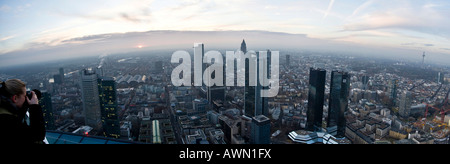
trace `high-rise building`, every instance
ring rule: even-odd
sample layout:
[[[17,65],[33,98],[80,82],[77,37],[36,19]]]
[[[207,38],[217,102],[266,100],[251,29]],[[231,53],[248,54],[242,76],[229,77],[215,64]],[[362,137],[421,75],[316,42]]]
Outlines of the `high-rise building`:
[[[362,85],[363,85],[362,88],[363,90],[367,90],[368,88],[369,76],[365,75],[363,75],[361,79]]]
[[[223,78],[223,84],[225,85],[221,86],[213,85],[214,86],[207,87],[207,95],[206,97],[208,101],[211,105],[211,107],[214,102],[215,101],[219,101],[222,103],[226,102],[225,101],[226,92],[225,79],[225,78]],[[210,73],[212,72],[205,71],[206,74],[211,76],[212,80],[216,78],[216,72]],[[222,75],[225,75],[225,65],[222,66],[224,66],[222,70],[223,70]],[[212,65],[213,64],[207,64],[208,67]]]
[[[96,71],[91,68],[81,70],[81,83],[80,83],[82,94],[83,112],[85,116],[85,125],[91,126],[95,131],[100,132],[106,137],[116,138],[120,138],[120,126],[118,118],[117,110],[116,89],[116,85],[114,79],[110,77],[104,77],[96,73]]]
[[[254,117],[258,115],[262,115],[269,116],[268,109],[268,99],[265,97],[261,97],[261,91],[263,88],[259,80],[259,71],[262,71],[263,69],[259,67],[258,60],[259,56],[259,52],[248,51],[249,55],[245,60],[245,76],[244,99],[244,115],[250,118]],[[241,50],[246,50],[245,40],[241,45]],[[256,84],[250,84],[251,79],[256,79]],[[268,49],[267,55],[270,61],[271,53]],[[252,69],[256,71],[254,73],[250,73]],[[269,75],[271,71],[267,68],[268,74]],[[267,89],[269,87],[263,87]]]
[[[42,96],[40,100],[39,99],[39,103],[41,106],[43,115],[45,123],[45,126],[47,130],[55,130],[56,126],[55,128],[54,120],[52,104],[51,97],[50,93],[46,92],[47,91],[42,91],[41,94]]]
[[[259,52],[251,51],[247,51],[247,47],[244,39],[241,44],[240,50],[245,54],[247,54],[245,60],[245,75],[244,98],[244,115],[248,117],[248,118],[252,118],[258,115],[263,115],[268,116],[268,98],[265,97],[261,97],[261,89],[270,89],[267,87],[262,87],[260,82],[259,75],[259,71],[262,71],[263,69],[259,67],[258,60],[259,56]],[[271,52],[269,49],[267,52],[268,67],[267,70],[267,76],[271,77],[270,76],[270,68],[271,56]],[[256,84],[250,84],[250,79],[256,79]],[[252,69],[256,72],[250,73]]]
[[[247,54],[247,49],[245,40],[243,40],[241,44],[240,50],[245,54],[246,52]]]
[[[156,73],[163,73],[163,62],[161,61],[155,61],[151,72]]]
[[[259,115],[252,118],[251,131],[251,136],[250,143],[253,144],[270,144],[271,141],[270,140],[271,135],[270,130],[270,119],[267,117],[263,115]]]
[[[204,54],[204,44],[202,43],[195,43],[194,46],[194,66],[193,64],[194,70],[194,85],[197,86],[205,86],[205,84],[203,82],[203,75],[204,71],[206,68],[206,63],[203,62]],[[197,67],[200,66],[201,64],[201,67]]]
[[[81,82],[80,82],[82,98],[83,106],[83,112],[85,116],[85,125],[91,126],[92,127],[96,130],[101,130],[102,125],[101,118],[101,113],[99,95],[97,76],[98,75],[94,72],[96,71],[91,68],[87,68],[89,69],[84,69],[80,72]]]
[[[441,72],[438,72],[437,81],[438,85],[439,84],[441,83],[443,78],[442,77],[444,76],[441,76]]]
[[[203,81],[203,75],[207,66],[207,63],[204,63],[203,61],[205,53],[204,52],[204,44],[202,43],[195,43],[193,49],[194,47],[194,63],[193,67],[194,73],[193,71],[194,77],[194,86],[200,86],[198,87],[199,91],[199,95],[203,98],[207,99],[208,97],[208,88]]]
[[[322,69],[318,68],[317,69],[313,68],[310,68],[309,87],[307,115],[306,130],[313,131],[321,131],[322,127],[322,120],[323,112],[324,98],[326,71]]]
[[[330,88],[329,107],[328,114],[327,127],[337,127],[337,132],[335,136],[341,138],[345,136],[346,121],[344,115],[347,110],[348,106],[348,100],[350,84],[350,75],[346,72],[332,71],[331,76]]]
[[[245,78],[244,97],[244,115],[249,116],[247,117],[251,118],[256,115],[254,115],[256,107],[255,104],[255,87],[249,85],[249,80],[250,76],[249,71],[250,68],[249,64],[249,60],[251,60],[251,58],[247,59],[243,59],[245,60]],[[240,50],[245,54],[247,53],[247,47],[244,39],[241,44]]]
[[[289,69],[290,65],[290,55],[286,55],[286,65]]]
[[[101,116],[103,130],[103,134],[105,137],[118,138],[120,137],[120,126],[117,111],[118,113],[116,94],[116,85],[114,79],[110,77],[100,77],[97,79],[98,83],[99,98],[100,102]]]
[[[64,68],[60,67],[62,68],[59,68],[59,75],[61,79],[61,83],[64,83]]]
[[[269,115],[269,107],[268,103],[269,99],[268,97],[261,97],[260,95],[261,99],[261,110],[262,110],[260,114],[265,115],[267,118]],[[267,52],[267,59],[266,57],[267,63],[267,69],[266,67],[267,72],[266,74],[268,80],[271,76],[271,61],[272,55],[271,50],[268,49]],[[260,66],[258,62],[258,82],[257,85],[260,86],[256,89],[258,89],[260,93],[262,88],[264,90],[269,90],[270,88],[270,86],[261,86],[261,84],[259,81],[260,80],[259,75],[259,71],[263,71],[265,69],[259,67]],[[264,79],[266,79],[265,77]]]
[[[237,74],[235,75],[240,74],[238,73],[244,70],[238,70],[238,66],[237,63],[240,62],[240,58],[237,58],[237,59],[233,61],[234,68],[233,69],[233,73],[231,74]],[[240,47],[237,51],[240,51],[245,55],[247,52],[247,47],[245,41],[246,40],[243,40]],[[234,84],[236,84],[238,81],[238,76],[233,75],[229,76],[228,77],[229,73],[226,73],[227,77],[225,78],[229,79],[227,78],[233,79]],[[227,62],[226,62],[225,65],[229,63]],[[229,67],[228,65],[227,68]],[[236,87],[231,87],[234,88]],[[239,52],[235,52],[237,53]],[[242,69],[241,67],[240,69]]]
[[[398,79],[394,79],[394,80],[389,81],[388,91],[389,95],[389,99],[391,100],[391,105],[393,106],[397,105],[397,99],[396,101],[397,95]]]
[[[406,118],[410,116],[411,112],[412,95],[411,92],[407,91],[403,91],[400,99],[399,106],[399,112],[400,116],[404,117]]]
[[[244,109],[245,113],[244,114],[250,118],[251,118],[257,115],[256,113],[257,113],[261,110],[260,97],[261,99],[259,85],[253,86],[250,83],[250,79],[258,79],[258,75],[257,72],[253,74],[251,73],[250,72],[251,67],[255,67],[252,69],[257,70],[257,64],[252,65],[250,64],[250,60],[254,60],[255,64],[256,63],[257,57],[256,53],[254,51],[250,51],[251,55],[250,57],[245,59],[245,76],[244,97]]]
[[[53,74],[54,83],[60,85],[64,82],[63,81],[60,75],[59,74],[55,74],[54,76]]]

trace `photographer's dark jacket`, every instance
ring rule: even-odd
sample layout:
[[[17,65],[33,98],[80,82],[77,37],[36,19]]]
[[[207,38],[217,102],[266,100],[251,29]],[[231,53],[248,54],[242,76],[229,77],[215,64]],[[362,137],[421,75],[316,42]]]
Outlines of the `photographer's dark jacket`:
[[[45,125],[42,112],[40,105],[32,105],[28,106],[29,117],[26,116],[26,110],[22,109],[18,109],[11,101],[11,100],[1,95],[0,96],[0,144],[23,144],[42,143],[45,137]]]

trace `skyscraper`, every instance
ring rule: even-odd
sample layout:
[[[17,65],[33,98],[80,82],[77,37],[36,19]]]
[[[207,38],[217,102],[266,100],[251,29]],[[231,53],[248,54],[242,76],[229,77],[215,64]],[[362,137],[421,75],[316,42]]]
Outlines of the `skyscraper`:
[[[241,44],[240,50],[245,54],[246,52],[247,54],[247,49],[245,40],[243,40]]]
[[[262,110],[260,114],[265,115],[267,118],[269,114],[269,107],[268,103],[269,99],[268,97],[261,97],[260,95],[261,99],[261,110]],[[267,79],[271,77],[271,64],[272,54],[271,50],[268,49],[267,52],[267,58],[262,60],[267,60],[267,69],[266,67],[267,73],[265,74],[269,77]],[[260,66],[258,62],[258,80],[258,81],[257,85],[262,87],[258,87],[259,92],[261,92],[261,89],[265,90],[269,90],[270,88],[270,86],[261,86],[261,82],[260,84],[259,79],[260,81],[259,74],[260,76],[259,71],[263,71],[265,69],[259,67]]]
[[[120,137],[120,126],[117,112],[116,87],[114,79],[110,77],[101,77],[97,79],[98,83],[99,99],[100,102],[101,116],[103,130],[103,134],[105,137],[118,138]]]
[[[154,64],[152,69],[151,72],[159,74],[159,73],[163,73],[163,62],[161,61],[155,61],[153,62]]]
[[[271,135],[270,130],[270,119],[263,115],[259,115],[252,118],[251,131],[251,136],[250,143],[253,144],[270,144],[270,139]]]
[[[205,53],[204,52],[204,44],[202,43],[195,43],[193,49],[194,47],[194,63],[193,68],[194,72],[194,86],[199,86],[198,88],[200,92],[199,93],[202,98],[208,99],[208,88],[203,81],[203,75],[207,66],[207,63],[204,63],[203,61]]]
[[[45,123],[45,126],[47,130],[54,130],[55,128],[53,112],[51,97],[50,93],[46,92],[47,91],[42,91],[41,94],[42,94],[42,98],[39,100],[39,104],[41,105],[43,115]]]
[[[62,80],[61,76],[59,74],[55,74],[54,76],[53,74],[54,83],[60,85],[63,83]]]
[[[251,119],[254,115],[256,106],[255,105],[255,97],[254,93],[255,87],[249,86],[249,60],[251,59],[245,59],[245,78],[244,97],[244,115],[249,116]],[[247,49],[246,44],[244,39],[241,44],[240,51],[241,51],[245,54],[247,53]]]
[[[437,81],[438,84],[442,83],[441,82],[441,78],[442,80],[441,76],[441,72],[438,72]]]
[[[396,101],[397,95],[397,89],[398,83],[398,79],[394,79],[394,80],[389,81],[388,91],[389,95],[389,99],[391,100],[391,104],[389,104],[393,106],[397,105],[397,99]]]
[[[89,69],[84,69],[80,72],[81,78],[81,82],[80,82],[82,98],[83,106],[83,112],[85,116],[85,125],[91,126],[92,127],[96,130],[101,130],[102,124],[101,119],[101,115],[99,95],[98,88],[97,75],[93,69],[91,68],[87,68]]]
[[[306,130],[313,131],[321,131],[322,127],[323,106],[324,102],[325,80],[326,75],[326,71],[322,69],[316,68],[318,69],[312,68],[310,68],[309,91],[308,98],[307,119],[306,126]]]
[[[254,60],[251,62],[257,62],[257,54],[253,51],[247,52],[250,53],[250,57],[245,59],[245,76],[244,97],[244,109],[245,113],[244,114],[250,118],[254,117],[254,116],[258,115],[257,112],[261,111],[261,104],[260,100],[261,98],[259,85],[253,86],[250,83],[250,79],[258,79],[258,75],[257,72],[252,74],[250,70],[252,66],[254,70],[257,70],[257,64],[250,65],[251,60]]]
[[[267,70],[266,74],[268,79],[270,78],[271,74],[272,73],[270,67],[271,69],[272,61],[272,50],[271,52],[268,48],[267,53],[267,58],[261,58],[258,62],[265,62],[262,60],[267,60],[267,68],[261,68],[260,65],[261,67],[260,63],[258,63],[258,77],[257,75],[258,80],[257,85],[256,92],[259,92],[259,96],[260,102],[257,103],[262,105],[257,105],[260,106],[261,112],[259,113],[258,111],[257,115],[261,114],[267,117],[269,117],[269,98],[267,97],[261,97],[261,90],[269,90],[270,88],[270,86],[263,86],[261,85],[260,80],[261,80],[259,76],[260,74],[259,72],[262,71]],[[261,57],[258,52],[258,58]],[[267,78],[262,78],[265,79]]]
[[[213,86],[207,87],[207,98],[208,102],[212,105],[214,102],[219,100],[223,103],[225,102],[226,90],[226,86],[219,86],[215,85]],[[216,73],[213,73],[212,76],[212,78],[217,78],[215,77]],[[223,83],[225,84],[225,79],[223,79]],[[208,72],[206,72],[209,74],[212,74]],[[225,75],[225,73],[222,74]],[[224,68],[223,70],[225,70]]]
[[[290,65],[290,55],[286,55],[286,65],[289,69]]]
[[[61,84],[64,83],[64,68],[60,67],[62,68],[59,68],[59,75],[61,79]]]
[[[120,138],[120,127],[117,112],[116,87],[114,79],[110,77],[103,77],[96,73],[96,71],[91,68],[82,70],[80,73],[81,75],[81,88],[82,94],[83,112],[85,116],[85,125],[93,127],[95,131],[100,132],[106,137],[116,138]]]
[[[261,97],[261,91],[263,88],[259,80],[259,71],[263,71],[263,69],[259,67],[258,60],[259,56],[259,52],[251,51],[247,51],[248,57],[246,54],[245,63],[245,76],[244,99],[244,115],[250,118],[254,117],[258,115],[263,115],[268,116],[268,99]],[[246,52],[247,48],[244,40],[241,45],[241,51],[245,50]],[[270,61],[271,53],[270,49],[267,53],[268,59],[266,60]],[[256,79],[256,85],[250,83],[252,79]],[[256,72],[252,73],[252,68]],[[270,73],[269,69],[266,70]],[[270,62],[267,63],[270,64]]]
[[[362,88],[363,90],[367,90],[368,88],[369,76],[365,75],[363,75],[361,79],[362,84],[363,84]]]
[[[407,91],[403,91],[400,99],[399,108],[399,112],[400,116],[404,117],[405,118],[409,117],[410,113],[411,115],[411,110],[412,96],[411,92]]]
[[[329,107],[327,125],[327,127],[337,127],[337,132],[335,136],[341,138],[345,136],[346,121],[344,115],[347,110],[348,106],[348,100],[350,84],[349,76],[347,72],[332,71],[331,76],[330,88]]]
[[[205,86],[203,82],[203,74],[206,67],[206,65],[207,64],[203,63],[204,53],[204,44],[202,43],[195,43],[194,46],[194,85],[197,86]],[[197,67],[201,65],[203,67]]]

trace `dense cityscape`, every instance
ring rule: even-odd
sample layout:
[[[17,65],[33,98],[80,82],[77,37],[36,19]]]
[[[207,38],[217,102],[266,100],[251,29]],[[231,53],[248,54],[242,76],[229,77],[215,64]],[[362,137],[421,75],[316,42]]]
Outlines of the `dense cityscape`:
[[[412,62],[352,55],[288,50],[281,49],[279,63],[279,91],[277,97],[259,97],[257,87],[222,86],[190,86],[174,87],[171,81],[171,72],[179,65],[170,62],[172,53],[177,50],[142,51],[131,53],[102,55],[33,65],[33,69],[25,67],[4,69],[0,73],[0,80],[16,78],[26,81],[28,90],[37,89],[42,91],[41,105],[44,112],[47,133],[46,142],[52,144],[65,144],[87,142],[95,143],[115,142],[159,144],[449,144],[450,115],[448,98],[450,90],[450,67],[434,64],[427,61],[426,52],[417,52],[423,60]],[[244,41],[236,41],[235,49],[245,52],[256,49]],[[192,53],[197,46],[201,46],[203,55],[210,50],[207,42],[184,50]]]

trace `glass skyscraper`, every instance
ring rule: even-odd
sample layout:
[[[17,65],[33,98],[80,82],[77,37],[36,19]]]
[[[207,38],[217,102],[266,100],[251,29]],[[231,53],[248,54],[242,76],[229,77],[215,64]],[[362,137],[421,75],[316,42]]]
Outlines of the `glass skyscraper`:
[[[101,113],[101,117],[103,129],[103,134],[105,137],[118,138],[120,137],[120,128],[118,116],[117,112],[116,89],[116,87],[114,79],[110,77],[102,77],[98,78],[98,85],[100,105]]]
[[[323,106],[324,104],[324,96],[326,72],[324,69],[320,69],[310,68],[309,87],[307,115],[306,130],[311,131],[321,131],[322,127]]]
[[[261,97],[261,89],[270,89],[267,87],[262,87],[259,76],[259,71],[263,71],[263,68],[259,68],[258,58],[260,57],[259,52],[250,51],[248,52],[243,52],[249,55],[245,60],[245,84],[244,91],[245,89],[244,96],[244,109],[245,113],[244,114],[250,118],[254,117],[258,115],[263,115],[268,116],[268,98],[264,97]],[[270,68],[271,55],[271,51],[269,49],[267,52],[268,68]],[[247,49],[245,42],[244,40],[241,45],[241,51]],[[250,79],[256,79],[256,85],[250,84]],[[267,69],[267,73],[266,75],[270,76],[270,69]],[[252,68],[256,71],[254,73],[250,73]]]
[[[204,44],[202,43],[195,43],[193,49],[194,47],[194,63],[193,67],[194,73],[194,86],[205,86],[203,82],[203,74],[207,64],[203,63],[204,53]],[[196,67],[196,65],[200,65],[203,67]]]
[[[347,110],[348,106],[348,100],[350,84],[350,75],[346,72],[332,71],[331,75],[330,88],[329,107],[327,125],[328,128],[332,127],[336,127],[337,131],[335,136],[339,138],[345,137],[346,121],[344,115]]]
[[[270,119],[267,117],[263,115],[259,115],[252,118],[251,131],[251,141],[250,139],[251,144],[270,144],[270,139],[271,135],[270,130]]]
[[[267,97],[261,97],[261,114],[266,116],[267,118],[269,114],[269,103],[268,105],[269,98]],[[267,60],[267,75],[269,79],[271,76],[271,64],[272,55],[271,50],[268,49],[267,52],[267,58],[263,60]],[[263,86],[258,88],[260,91],[258,92],[261,92],[261,89],[268,90],[271,88],[268,86]],[[258,75],[260,75],[259,72],[264,70],[263,68],[259,67],[258,71]],[[259,84],[260,77],[258,77],[258,86],[261,86],[260,82]],[[259,62],[258,65],[259,66],[260,66]],[[263,61],[261,60],[260,60],[261,62]]]
[[[42,94],[42,98],[39,100],[39,104],[41,105],[43,115],[45,122],[45,126],[47,130],[55,130],[56,127],[55,126],[54,120],[53,109],[52,104],[51,97],[50,93],[44,91],[40,94]]]
[[[397,104],[397,89],[399,80],[398,79],[394,79],[390,81],[389,80],[389,85],[388,89],[389,97],[391,101],[391,106],[396,106]]]
[[[254,117],[256,113],[258,107],[257,106],[257,96],[259,96],[257,91],[257,87],[255,86],[251,86],[250,83],[250,78],[258,79],[257,73],[253,74],[250,74],[251,65],[250,63],[252,59],[256,64],[257,57],[255,52],[254,51],[248,52],[247,51],[245,40],[241,43],[241,47],[240,49],[244,54],[251,53],[249,57],[244,59],[245,61],[245,77],[244,98],[244,115],[249,117],[250,118]],[[255,64],[251,66],[253,66],[256,71],[257,69],[257,65]]]

